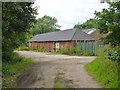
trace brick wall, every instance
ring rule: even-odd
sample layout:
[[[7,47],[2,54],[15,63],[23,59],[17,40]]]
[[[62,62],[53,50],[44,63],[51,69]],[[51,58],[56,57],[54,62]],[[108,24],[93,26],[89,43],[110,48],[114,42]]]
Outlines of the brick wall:
[[[32,43],[28,43],[29,48],[30,47],[34,47],[43,48],[43,47],[47,48],[52,51],[54,51],[55,45],[56,42],[30,42]],[[66,46],[70,48],[72,48],[75,42],[76,43],[81,43],[81,41],[58,41],[60,49],[61,48],[66,47]],[[95,43],[95,41],[87,41],[87,43]]]
[[[95,43],[95,41],[94,41],[90,40],[92,41],[87,41],[87,43]]]

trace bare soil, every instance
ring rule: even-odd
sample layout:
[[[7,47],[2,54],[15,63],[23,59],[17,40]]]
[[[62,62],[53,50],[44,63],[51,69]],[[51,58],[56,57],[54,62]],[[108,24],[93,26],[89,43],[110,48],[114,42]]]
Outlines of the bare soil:
[[[102,88],[99,83],[90,76],[86,71],[84,67],[84,65],[90,62],[96,58],[97,57],[89,56],[77,56],[59,55],[48,55],[48,53],[35,52],[31,51],[15,51],[18,53],[22,56],[26,58],[27,58],[31,59],[35,61],[35,64],[32,65],[30,69],[26,70],[25,73],[24,73],[17,78],[17,82],[18,88],[54,88],[55,80],[55,78],[59,75],[60,78],[63,83],[70,88]]]

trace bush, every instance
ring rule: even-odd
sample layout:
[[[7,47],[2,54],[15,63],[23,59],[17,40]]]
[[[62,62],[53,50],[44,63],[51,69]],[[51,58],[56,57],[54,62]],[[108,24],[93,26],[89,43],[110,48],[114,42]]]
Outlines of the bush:
[[[113,48],[111,51],[110,49],[104,50],[108,53],[106,54],[108,55],[104,56],[111,60],[114,61],[116,61],[119,65],[120,63],[120,49],[117,47]]]
[[[43,52],[48,51],[48,48],[43,47],[41,48],[37,48],[36,51],[39,52]]]
[[[32,47],[21,46],[16,49],[14,50],[20,50],[21,51],[26,50],[24,51],[36,50],[38,48]]]
[[[75,46],[76,47],[72,47],[71,49],[67,47],[65,47],[61,49],[57,50],[57,53],[62,54],[72,55],[83,56],[81,55],[90,56],[94,56],[94,53],[89,51],[84,51],[86,52],[82,51],[83,50],[79,47]]]
[[[41,48],[32,47],[28,47],[22,46],[23,47],[19,47],[16,49],[14,49],[20,51],[18,50],[22,51],[24,50],[27,51],[32,51],[41,52],[48,51],[48,48],[43,47]]]
[[[85,56],[95,56],[95,54],[94,53],[89,51],[86,51],[82,54]]]
[[[83,52],[80,47],[72,47],[72,50],[73,54],[80,56],[83,55]]]
[[[70,53],[70,49],[67,47],[65,47],[56,51],[58,53],[65,54],[69,54]]]

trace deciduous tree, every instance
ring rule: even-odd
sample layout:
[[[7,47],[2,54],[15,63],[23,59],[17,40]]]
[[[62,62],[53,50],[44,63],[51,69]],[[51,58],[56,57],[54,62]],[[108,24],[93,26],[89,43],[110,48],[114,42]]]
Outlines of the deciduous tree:
[[[99,29],[100,33],[106,34],[104,33],[109,33],[109,34],[105,39],[106,43],[109,43],[113,46],[120,46],[120,1],[118,2],[108,2],[109,6],[109,8],[108,9],[104,9],[100,12],[95,12],[96,17],[97,21],[97,28]]]
[[[46,15],[41,18],[37,19],[37,21],[34,25],[33,23],[33,27],[30,28],[30,34],[34,35],[44,33],[56,31],[58,31],[60,30],[56,28],[60,27],[57,23],[57,19],[55,17],[51,17]]]
[[[14,48],[15,48],[19,45],[25,41],[26,32],[28,31],[31,25],[31,23],[35,22],[35,16],[37,13],[35,8],[32,8],[32,4],[34,3],[31,2],[3,2],[2,5],[2,52],[3,60],[4,60],[8,61],[12,59],[10,58]]]
[[[78,24],[74,26],[74,28],[85,29],[91,28],[95,28],[96,26],[96,20],[94,19],[90,19],[88,20],[82,24]]]

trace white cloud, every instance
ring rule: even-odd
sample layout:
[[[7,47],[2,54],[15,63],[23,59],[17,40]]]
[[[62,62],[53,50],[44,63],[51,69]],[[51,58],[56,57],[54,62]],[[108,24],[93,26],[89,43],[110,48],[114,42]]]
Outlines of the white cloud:
[[[38,14],[37,18],[40,18],[44,16],[45,15],[47,15],[57,18],[58,22],[58,24],[62,26],[61,29],[64,29],[73,28],[73,26],[79,22],[82,23],[89,19],[90,18],[94,18],[94,13],[96,9],[96,11],[100,11],[104,8],[108,8],[108,4],[105,3],[103,4],[100,3],[100,0],[36,0],[34,6],[38,6],[40,7],[38,11],[39,14]]]

